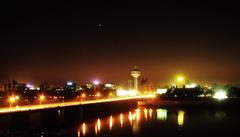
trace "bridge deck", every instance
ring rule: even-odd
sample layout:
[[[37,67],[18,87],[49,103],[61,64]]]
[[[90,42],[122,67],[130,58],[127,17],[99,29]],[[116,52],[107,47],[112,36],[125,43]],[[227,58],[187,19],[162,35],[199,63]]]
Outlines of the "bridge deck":
[[[9,113],[19,112],[23,112],[37,110],[48,109],[55,108],[59,108],[71,106],[84,105],[90,104],[103,103],[119,101],[130,100],[139,99],[143,99],[152,98],[152,96],[137,96],[135,97],[126,97],[122,98],[106,99],[93,100],[85,101],[74,101],[70,102],[56,103],[47,104],[35,105],[30,105],[14,107],[9,108],[11,107],[0,108],[0,114]]]

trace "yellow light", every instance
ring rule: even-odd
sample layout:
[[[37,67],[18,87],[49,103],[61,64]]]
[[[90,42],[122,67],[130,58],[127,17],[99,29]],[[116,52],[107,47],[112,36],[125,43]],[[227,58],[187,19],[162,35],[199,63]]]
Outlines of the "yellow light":
[[[102,96],[101,95],[98,91],[97,96],[98,97]]]
[[[140,120],[140,116],[141,118],[140,113],[140,109],[136,109],[136,119],[138,123]]]
[[[159,95],[164,94],[166,93],[168,89],[163,89],[159,88],[161,89],[157,89],[157,94],[161,94]]]
[[[120,124],[122,128],[123,125],[123,114],[121,112],[120,117]]]
[[[45,96],[44,95],[40,95],[39,98],[41,101],[45,100]]]
[[[15,98],[17,101],[20,97],[19,96],[15,96]]]
[[[179,126],[183,126],[184,122],[184,116],[185,112],[183,111],[179,111],[178,114],[178,124]]]
[[[109,128],[111,131],[113,124],[113,118],[114,117],[110,116],[109,124]]]
[[[160,120],[167,120],[167,110],[165,109],[158,109],[156,110],[157,112],[157,119]]]
[[[109,96],[113,96],[113,93],[109,93]]]
[[[183,82],[184,81],[184,77],[182,76],[180,76],[177,78],[178,82]]]
[[[144,116],[146,120],[148,117],[148,111],[145,107],[144,112]]]
[[[80,130],[78,130],[77,133],[78,137],[82,136],[81,135]]]
[[[225,91],[219,90],[221,91],[217,91],[214,95],[213,98],[220,100],[222,100],[228,98],[227,93]]]
[[[121,96],[119,97],[126,96],[136,96],[137,95],[137,91],[135,90],[123,90],[119,89],[121,90],[117,90],[117,96]]]
[[[95,135],[99,134],[98,133],[97,125],[95,125]]]
[[[16,101],[16,98],[12,96],[13,97],[9,97],[9,102],[12,103]]]
[[[86,96],[84,92],[81,96],[83,98],[87,97]]]
[[[133,118],[131,111],[129,111],[129,116],[128,116],[130,123],[131,124],[132,124]]]
[[[101,122],[99,118],[97,121],[97,128],[99,132],[101,128]]]
[[[86,124],[84,122],[82,125],[82,130],[84,136],[86,133]]]
[[[152,111],[154,110],[150,109],[149,110],[149,115],[151,119],[152,117]]]

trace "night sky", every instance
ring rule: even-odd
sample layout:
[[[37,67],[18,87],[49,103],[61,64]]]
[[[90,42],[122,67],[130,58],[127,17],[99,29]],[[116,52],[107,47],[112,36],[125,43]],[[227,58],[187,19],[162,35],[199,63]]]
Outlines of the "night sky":
[[[187,76],[190,80],[201,82],[239,82],[240,74],[240,38],[240,21],[238,8],[238,4],[227,1],[224,3],[218,2],[198,1],[176,1],[172,0],[159,3],[141,3],[140,1],[130,2],[114,2],[114,3],[103,1],[84,3],[77,1],[68,1],[46,2],[40,1],[15,3],[12,1],[1,5],[3,10],[1,18],[1,24],[0,80],[4,81],[13,79],[26,82],[39,83],[45,81],[55,84],[62,83],[65,81],[72,80],[82,83],[88,82],[94,79],[99,79],[104,82],[121,82],[130,79],[130,71],[136,64],[142,72],[142,76],[147,78],[151,81],[165,83],[173,79],[175,74],[182,73]]]

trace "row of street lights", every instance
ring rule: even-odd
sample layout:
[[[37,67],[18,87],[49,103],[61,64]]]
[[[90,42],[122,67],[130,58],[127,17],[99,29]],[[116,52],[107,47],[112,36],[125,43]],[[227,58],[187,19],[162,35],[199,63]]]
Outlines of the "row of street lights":
[[[11,95],[13,96],[10,96],[8,100],[9,104],[10,109],[11,108],[13,104],[17,102],[20,98],[20,97],[16,95]],[[39,100],[40,106],[44,100],[45,101],[46,98],[45,95],[42,94],[38,96],[40,97],[38,98]]]

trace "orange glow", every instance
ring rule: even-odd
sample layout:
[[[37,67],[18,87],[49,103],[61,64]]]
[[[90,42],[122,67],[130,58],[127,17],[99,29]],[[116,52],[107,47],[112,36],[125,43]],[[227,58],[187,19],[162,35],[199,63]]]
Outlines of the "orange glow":
[[[149,115],[151,119],[152,117],[152,111],[154,110],[150,109],[149,110]]]
[[[100,133],[101,127],[101,122],[99,118],[98,118],[96,123],[95,126],[95,133],[96,135]]]
[[[55,103],[39,105],[30,105],[22,106],[17,109],[18,108],[11,108],[7,107],[3,108],[0,108],[0,113],[6,113],[23,112],[37,110],[47,109],[54,108],[63,108],[69,106],[74,106],[90,104],[104,103],[108,102],[112,102],[128,100],[141,99],[146,98],[152,98],[148,96],[134,96],[136,97],[132,97],[116,98],[100,99],[85,101],[77,101],[65,102]],[[10,105],[16,101],[16,99],[11,96],[8,100],[10,104]]]
[[[122,128],[123,126],[123,114],[121,112],[120,117],[120,124]]]
[[[45,98],[45,96],[44,95],[40,95],[39,98],[40,100],[44,100]]]
[[[9,101],[10,103],[14,103],[16,101],[15,97],[11,96],[10,98],[9,96]]]
[[[111,131],[113,124],[113,118],[114,117],[110,116],[109,124],[109,128]]]
[[[129,118],[130,123],[132,126],[133,117],[131,111],[129,113],[128,119]]]
[[[97,128],[100,133],[101,127],[101,122],[99,118],[97,121]]]
[[[80,96],[83,98],[87,97],[86,96],[86,94],[84,93]]]
[[[84,122],[82,125],[82,130],[84,136],[86,133],[86,124]]]
[[[144,112],[144,116],[146,120],[148,117],[148,111],[145,107]]]
[[[99,134],[98,133],[97,125],[95,125],[95,135]]]
[[[136,119],[138,123],[140,120],[141,114],[140,113],[140,109],[136,109]]]
[[[77,136],[80,137],[81,135],[80,130],[77,131]]]
[[[98,97],[102,96],[101,95],[99,92],[95,95]]]

